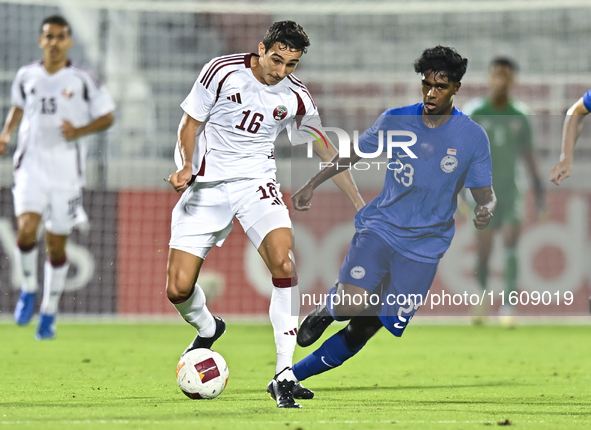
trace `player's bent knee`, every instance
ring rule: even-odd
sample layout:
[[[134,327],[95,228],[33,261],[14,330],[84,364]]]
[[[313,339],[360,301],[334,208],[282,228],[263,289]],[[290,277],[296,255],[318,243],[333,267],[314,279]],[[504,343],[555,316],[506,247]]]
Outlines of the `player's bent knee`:
[[[377,332],[383,325],[379,317],[375,316],[360,316],[352,319],[348,326],[349,333],[354,340],[359,343],[364,343],[366,342],[377,333]]]
[[[185,289],[179,289],[175,287],[177,286],[172,286],[168,284],[166,289],[167,297],[172,303],[179,303],[184,301],[189,298],[191,294],[192,288],[187,290]]]
[[[25,245],[30,245],[36,242],[36,229],[23,227],[25,228],[19,229],[19,230],[17,234],[17,239],[18,243],[27,246]]]
[[[166,291],[168,299],[173,303],[185,300],[190,296],[195,283],[194,279],[185,273],[178,271],[170,271],[169,269],[167,280]]]
[[[276,258],[271,258],[269,270],[270,270],[274,278],[291,278],[293,275],[293,266],[291,260],[287,254],[286,255],[276,256]]]
[[[340,304],[334,304],[334,311],[337,316],[343,318],[352,318],[360,314],[365,308],[365,303],[358,304],[352,303],[342,303]]]

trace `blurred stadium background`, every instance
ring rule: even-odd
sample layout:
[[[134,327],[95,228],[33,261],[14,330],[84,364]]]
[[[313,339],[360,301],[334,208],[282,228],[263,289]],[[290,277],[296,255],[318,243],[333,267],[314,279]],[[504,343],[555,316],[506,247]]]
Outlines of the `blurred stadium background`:
[[[591,51],[585,47],[591,38],[591,3],[579,0],[479,1],[292,1],[274,2],[110,0],[0,0],[0,111],[3,121],[10,107],[10,85],[19,67],[41,57],[36,43],[39,23],[47,15],[61,13],[72,23],[75,45],[69,57],[97,71],[117,103],[116,124],[108,132],[95,135],[90,149],[84,205],[91,219],[90,231],[73,234],[68,251],[72,264],[67,290],[60,305],[64,313],[99,315],[156,315],[176,313],[164,294],[171,210],[179,196],[162,180],[175,170],[172,158],[181,111],[179,104],[187,95],[202,66],[214,56],[253,51],[272,21],[291,18],[304,26],[313,44],[295,73],[309,88],[323,116],[349,118],[352,123],[366,124],[386,109],[420,101],[420,86],[412,65],[423,49],[439,44],[454,46],[470,63],[456,104],[460,107],[475,96],[485,95],[488,62],[496,55],[509,55],[521,65],[515,96],[532,109],[536,136],[535,141],[542,178],[546,179],[559,156],[561,128],[566,110],[591,87]],[[589,206],[591,202],[591,149],[588,123],[578,146],[573,177],[559,188],[547,182],[549,217],[545,223],[536,223],[530,194],[523,201],[527,216],[520,248],[521,266],[520,289],[524,291],[574,292],[574,305],[522,307],[519,312],[529,315],[588,315],[591,272],[591,248]],[[200,283],[208,293],[212,311],[225,315],[266,315],[271,286],[268,274],[238,225],[225,245],[208,256]],[[350,204],[328,183],[309,218],[295,217],[301,285],[304,291],[324,291],[333,283],[352,233]],[[11,315],[17,296],[12,260],[16,232],[12,211],[12,156],[17,136],[13,136],[8,155],[0,160],[0,315]],[[433,291],[477,291],[472,272],[474,265],[473,228],[460,218],[455,242],[443,261]],[[293,175],[294,188],[310,169],[290,160],[291,150],[283,135],[278,143],[279,179],[288,198]],[[355,173],[361,190],[368,199],[381,189],[384,172]],[[498,245],[493,258],[493,289],[502,290],[502,253]],[[439,308],[435,314],[466,313],[467,307]]]

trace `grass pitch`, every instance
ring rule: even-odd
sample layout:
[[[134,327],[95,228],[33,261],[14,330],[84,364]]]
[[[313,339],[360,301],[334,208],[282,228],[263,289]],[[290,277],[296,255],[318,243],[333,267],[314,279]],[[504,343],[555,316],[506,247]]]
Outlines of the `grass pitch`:
[[[225,392],[215,400],[193,401],[185,397],[175,385],[175,368],[180,354],[193,337],[194,331],[186,324],[118,324],[112,323],[88,324],[60,323],[55,341],[38,342],[33,339],[35,325],[23,328],[8,323],[0,324],[0,428],[71,429],[287,429],[477,429],[507,425],[521,429],[575,429],[591,427],[591,326],[523,326],[510,330],[495,326],[478,327],[421,325],[418,317],[399,340],[384,331],[371,340],[363,351],[339,368],[307,380],[304,385],[314,390],[316,398],[302,402],[303,410],[279,410],[264,391],[274,372],[274,349],[271,326],[229,322],[226,334],[214,345],[229,364],[230,380]],[[296,359],[313,350],[297,348]],[[332,334],[342,325],[330,328]]]

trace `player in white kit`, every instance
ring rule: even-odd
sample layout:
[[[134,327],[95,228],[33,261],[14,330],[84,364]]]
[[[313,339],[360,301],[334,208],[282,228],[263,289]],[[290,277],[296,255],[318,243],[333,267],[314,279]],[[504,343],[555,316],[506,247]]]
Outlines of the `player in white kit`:
[[[22,275],[21,293],[15,311],[15,320],[20,325],[26,325],[33,316],[37,289],[37,232],[39,224],[43,219],[46,231],[47,260],[44,267],[44,285],[39,324],[35,336],[38,340],[55,338],[55,322],[59,299],[64,288],[69,266],[65,250],[67,238],[76,224],[86,222],[87,218],[82,206],[86,148],[83,136],[106,129],[113,123],[115,106],[110,96],[90,72],[72,63],[66,55],[73,43],[71,27],[63,17],[55,15],[42,20],[38,45],[44,52],[43,60],[20,68],[12,85],[11,101],[12,105],[0,137],[0,154],[4,154],[11,135],[20,122],[17,147],[14,157],[14,207],[17,220],[17,245],[15,256]]]
[[[187,322],[197,329],[198,335],[185,352],[198,348],[209,348],[225,332],[225,322],[219,317],[213,317],[206,306],[204,293],[196,282],[205,257],[214,244],[220,246],[232,229],[232,221],[235,215],[271,272],[273,288],[269,313],[273,327],[277,353],[276,375],[291,365],[296,339],[299,309],[299,289],[292,251],[291,221],[275,178],[276,167],[273,149],[276,137],[285,127],[293,144],[309,140],[300,128],[321,126],[315,104],[307,89],[292,73],[310,42],[302,27],[291,20],[273,23],[258,48],[258,54],[238,54],[215,58],[204,66],[190,93],[181,105],[185,112],[179,126],[177,171],[168,179],[176,190],[185,192],[173,210],[167,281],[167,296]],[[293,398],[312,398],[314,393],[293,381],[278,381],[274,377],[267,389],[280,407],[300,407]],[[358,210],[365,204],[349,174],[335,177],[335,182],[349,197]],[[323,147],[314,144],[315,151],[323,161],[330,161],[336,153],[334,146]]]

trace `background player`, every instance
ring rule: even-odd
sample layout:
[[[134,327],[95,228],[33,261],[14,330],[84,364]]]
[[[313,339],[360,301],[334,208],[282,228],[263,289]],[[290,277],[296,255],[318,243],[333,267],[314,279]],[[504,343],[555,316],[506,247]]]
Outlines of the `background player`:
[[[91,73],[71,62],[67,54],[73,43],[71,27],[62,16],[51,16],[43,19],[38,43],[44,54],[43,60],[20,68],[12,86],[11,107],[0,137],[0,153],[4,153],[12,133],[20,122],[17,148],[14,157],[14,206],[17,219],[17,248],[15,254],[22,278],[21,293],[15,311],[16,323],[26,325],[33,316],[37,289],[37,231],[41,219],[45,223],[47,256],[44,269],[44,290],[39,325],[35,336],[38,340],[55,338],[55,322],[59,299],[64,288],[69,266],[65,250],[67,238],[76,224],[88,221],[82,206],[82,189],[84,182],[85,135],[106,129],[113,123],[115,106],[110,96]]]
[[[512,59],[504,57],[498,57],[491,60],[489,80],[490,96],[469,102],[463,111],[484,128],[489,136],[493,169],[493,179],[498,200],[494,218],[490,221],[490,228],[476,231],[477,260],[477,280],[482,289],[486,289],[489,275],[489,262],[495,231],[501,231],[503,238],[505,259],[504,280],[505,297],[516,290],[518,275],[518,261],[517,248],[522,222],[522,199],[517,182],[517,161],[521,156],[524,160],[531,178],[532,187],[535,195],[536,207],[538,217],[545,210],[544,190],[539,176],[533,148],[532,129],[528,116],[529,110],[525,105],[510,98],[518,67]],[[513,306],[506,304],[499,311],[500,323],[506,326],[514,325]],[[474,322],[481,323],[484,309],[477,309]]]
[[[380,131],[403,130],[414,133],[417,138],[416,143],[408,146],[408,137],[398,143],[405,149],[390,157],[390,162],[397,169],[387,172],[382,193],[355,215],[356,234],[340,271],[337,286],[330,291],[325,306],[321,305],[307,316],[300,326],[297,343],[305,347],[316,341],[332,321],[352,318],[347,327],[330,338],[314,352],[282,373],[301,380],[338,366],[357,353],[383,325],[395,336],[401,335],[420,304],[415,302],[388,305],[385,298],[419,294],[425,298],[434,278],[439,261],[449,246],[454,233],[454,214],[457,204],[457,195],[463,186],[469,187],[476,202],[474,225],[481,230],[488,225],[496,204],[495,194],[492,188],[491,161],[487,136],[480,126],[453,107],[453,100],[467,67],[467,61],[451,48],[439,46],[425,51],[415,63],[415,71],[421,74],[423,103],[386,111],[359,139],[359,148],[365,153],[374,153],[379,147]],[[339,159],[310,180],[293,198],[295,209],[307,210],[315,188],[342,169],[360,160],[358,154],[346,159]],[[381,295],[381,299],[376,306],[367,305],[366,293]],[[352,298],[337,301],[335,296]]]
[[[582,122],[584,118],[591,110],[591,89],[586,94],[570,107],[567,112],[563,128],[561,153],[560,160],[551,170],[550,180],[557,185],[561,185],[562,181],[570,176],[572,167],[575,146],[582,130]]]
[[[208,348],[225,332],[225,323],[221,318],[212,316],[207,308],[203,291],[196,283],[203,261],[214,244],[220,245],[231,231],[234,215],[238,218],[244,230],[270,270],[274,287],[269,312],[274,331],[277,353],[276,374],[291,366],[298,323],[299,293],[292,251],[291,221],[275,179],[274,140],[285,127],[293,143],[297,143],[298,131],[293,118],[297,115],[306,115],[302,120],[307,125],[319,126],[317,109],[307,89],[292,73],[309,45],[309,39],[302,27],[291,20],[273,23],[258,48],[258,54],[237,54],[214,59],[204,66],[191,92],[181,105],[185,113],[180,123],[178,139],[179,156],[178,171],[168,178],[175,189],[184,193],[173,211],[166,294],[183,318],[198,330],[198,335],[185,352],[197,348]],[[296,398],[311,398],[314,393],[291,380],[273,378],[267,390],[276,398],[278,407],[300,407],[292,400],[292,389]],[[351,177],[347,174],[336,178],[337,185],[346,192],[359,210],[364,204]],[[325,162],[336,154],[336,149],[315,146],[315,150]],[[197,144],[195,136],[200,131]]]

